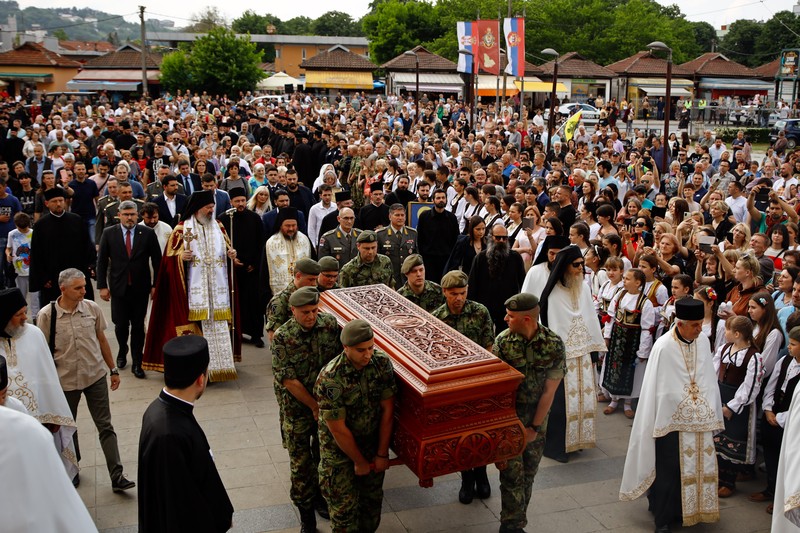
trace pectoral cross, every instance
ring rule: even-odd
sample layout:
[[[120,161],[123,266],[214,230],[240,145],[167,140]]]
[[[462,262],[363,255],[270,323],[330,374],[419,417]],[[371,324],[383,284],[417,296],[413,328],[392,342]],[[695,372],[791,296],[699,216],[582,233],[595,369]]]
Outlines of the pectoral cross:
[[[698,398],[699,394],[699,388],[697,384],[693,381],[689,384],[688,392],[692,399],[692,400],[696,402]]]

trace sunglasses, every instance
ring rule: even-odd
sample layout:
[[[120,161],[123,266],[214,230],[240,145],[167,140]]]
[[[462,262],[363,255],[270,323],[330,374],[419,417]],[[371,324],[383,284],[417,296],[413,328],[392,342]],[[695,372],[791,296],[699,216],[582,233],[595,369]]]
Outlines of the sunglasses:
[[[494,240],[501,241],[506,241],[508,240],[508,236],[493,236]]]
[[[638,227],[645,227],[646,225],[646,223],[642,222],[636,222],[635,226],[636,225]]]
[[[579,268],[584,266],[584,261],[574,261],[576,262],[572,262],[571,265],[574,268]]]

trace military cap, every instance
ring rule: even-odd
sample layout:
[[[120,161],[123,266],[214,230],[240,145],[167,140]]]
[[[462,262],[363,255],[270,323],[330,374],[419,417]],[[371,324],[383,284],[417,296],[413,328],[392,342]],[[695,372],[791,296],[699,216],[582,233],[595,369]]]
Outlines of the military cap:
[[[294,265],[295,272],[298,272],[309,275],[318,275],[321,271],[319,263],[318,263],[312,259],[304,257],[296,261]]]
[[[539,298],[532,294],[523,292],[507,299],[504,304],[507,309],[513,311],[526,311],[534,309],[539,306]]]
[[[359,243],[368,243],[377,242],[377,236],[375,232],[371,230],[366,230],[358,235],[356,242]]]
[[[356,319],[347,323],[344,327],[340,336],[340,340],[344,346],[353,346],[372,339],[374,335],[373,331],[369,323],[361,319]]]
[[[467,274],[459,270],[452,270],[443,276],[441,280],[441,287],[445,289],[454,288],[462,288],[468,286],[468,278]]]
[[[401,268],[401,274],[405,275],[413,269],[418,266],[422,266],[424,265],[422,256],[419,254],[410,254],[403,262]]]
[[[288,301],[289,305],[293,307],[297,307],[319,303],[319,291],[314,287],[301,287],[292,293]]]
[[[339,271],[340,267],[339,263],[334,257],[330,256],[326,256],[321,258],[318,262],[321,272]]]

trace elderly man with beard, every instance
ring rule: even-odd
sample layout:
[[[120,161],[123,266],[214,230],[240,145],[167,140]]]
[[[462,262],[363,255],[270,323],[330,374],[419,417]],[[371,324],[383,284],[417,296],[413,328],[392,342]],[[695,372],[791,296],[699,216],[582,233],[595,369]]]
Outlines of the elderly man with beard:
[[[434,208],[426,210],[420,214],[417,229],[418,234],[417,245],[418,251],[422,256],[426,266],[426,279],[436,282],[440,280],[451,252],[459,236],[459,224],[454,214],[446,209],[447,201],[446,191],[436,190],[433,197]]]
[[[77,485],[78,481],[78,467],[73,439],[77,426],[69,407],[60,383],[45,336],[37,327],[27,324],[27,303],[19,288],[0,290],[0,344],[0,356],[4,356],[7,364],[8,386],[5,394],[19,401],[27,412],[35,418],[53,434],[54,443],[68,475]],[[0,391],[6,388],[0,385]]]
[[[505,301],[512,296],[520,293],[525,276],[524,262],[520,254],[510,248],[508,242],[508,231],[503,225],[496,225],[491,228],[491,234],[486,249],[480,252],[473,261],[469,276],[469,299],[481,303],[486,306],[489,311],[495,326],[495,332],[500,332],[507,328],[505,320]]]
[[[311,242],[306,235],[298,231],[298,210],[292,207],[281,208],[276,221],[277,233],[271,236],[266,242],[264,258],[261,267],[261,287],[268,290],[267,298],[262,301],[266,302],[285,288],[292,280],[294,273],[295,263],[303,257],[312,258]]]
[[[237,378],[234,362],[241,359],[241,329],[237,324],[232,343],[231,332],[235,302],[231,300],[230,281],[227,258],[235,260],[237,256],[222,225],[214,219],[214,193],[208,189],[191,194],[184,213],[183,221],[175,227],[165,248],[157,280],[143,358],[142,369],[163,372],[163,345],[178,334],[201,334],[209,341],[210,351],[209,380],[224,381]]]
[[[560,462],[568,462],[567,453],[596,446],[594,419],[596,408],[595,377],[590,352],[595,351],[606,351],[605,343],[596,314],[589,287],[584,281],[585,262],[578,246],[568,246],[557,254],[548,280],[540,297],[541,307],[540,319],[542,324],[561,337],[566,347],[567,374],[557,390],[550,416],[544,455]]]

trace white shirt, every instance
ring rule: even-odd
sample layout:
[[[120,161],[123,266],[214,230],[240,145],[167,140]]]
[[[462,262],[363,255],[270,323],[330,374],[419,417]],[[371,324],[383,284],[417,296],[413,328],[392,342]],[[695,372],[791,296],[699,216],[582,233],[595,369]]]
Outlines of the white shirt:
[[[763,378],[763,365],[761,354],[757,352],[750,358],[747,368],[747,372],[744,380],[738,388],[733,399],[729,400],[726,405],[732,411],[737,414],[741,413],[743,408],[755,402],[761,387],[761,382]],[[733,346],[727,347],[724,345],[714,352],[713,360],[715,371],[718,375],[721,365],[728,364],[732,365],[738,368],[743,364],[749,347],[735,351]]]
[[[309,212],[308,227],[308,235],[311,241],[312,245],[316,247],[319,243],[319,233],[322,221],[325,216],[330,213],[337,210],[337,207],[335,203],[331,202],[327,208],[323,206],[322,202],[318,202],[311,207]]]
[[[780,366],[783,364],[784,358],[781,358],[778,362],[767,383],[764,390],[763,401],[763,411],[770,411],[774,406],[775,393],[779,385],[782,392],[786,392],[787,385],[791,379],[800,374],[800,363],[793,359],[789,364],[784,380],[781,384],[778,384]],[[776,419],[781,428],[785,427],[785,423],[788,411],[776,414]],[[784,357],[791,357],[790,354]]]
[[[736,221],[739,222],[745,222],[747,214],[747,199],[744,195],[737,198],[733,198],[732,196],[728,196],[725,200],[725,202],[730,208]]]
[[[176,214],[176,197],[170,198],[165,194],[164,195],[165,201],[169,211],[173,218]]]

